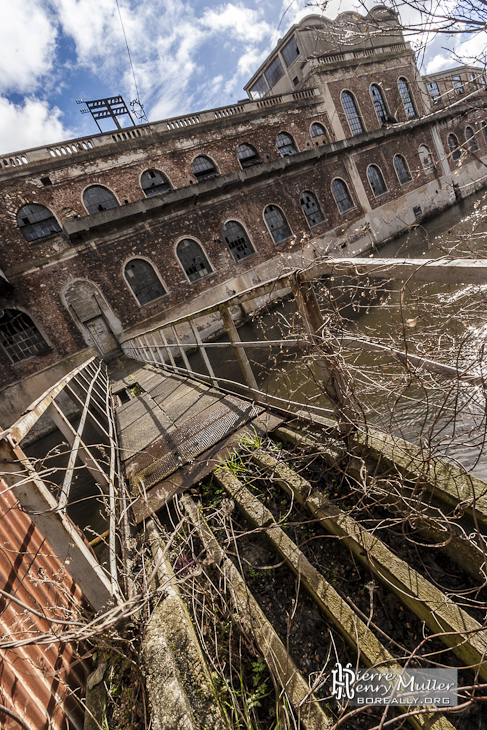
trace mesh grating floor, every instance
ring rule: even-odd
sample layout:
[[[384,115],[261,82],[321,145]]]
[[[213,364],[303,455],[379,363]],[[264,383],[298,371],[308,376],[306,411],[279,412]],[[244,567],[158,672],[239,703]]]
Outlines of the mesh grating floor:
[[[164,435],[142,453],[131,459],[126,465],[127,473],[134,485],[142,481],[144,489],[148,489],[184,464],[190,461],[261,413],[264,409],[231,396],[227,396],[181,424],[178,428]]]

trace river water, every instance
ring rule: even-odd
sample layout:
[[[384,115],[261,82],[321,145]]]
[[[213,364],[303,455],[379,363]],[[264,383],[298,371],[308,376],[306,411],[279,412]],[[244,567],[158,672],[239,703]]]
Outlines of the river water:
[[[387,280],[362,282],[332,276],[317,285],[316,290],[327,326],[326,330],[337,337],[344,333],[373,339],[403,351],[407,350],[476,374],[484,373],[483,351],[487,330],[487,286],[428,284]],[[486,398],[482,387],[474,387],[433,374],[408,371],[390,358],[345,349],[341,354],[346,376],[352,385],[356,399],[368,422],[398,434],[452,460],[457,460],[481,478],[487,479],[487,460],[484,453]],[[433,258],[448,255],[459,257],[487,257],[487,205],[481,193],[471,197],[374,252],[374,256],[390,257]],[[306,404],[311,403],[327,408],[331,405],[322,393],[315,362],[316,354],[293,348],[270,346],[264,350],[250,347],[248,353],[260,387],[270,393]],[[300,330],[300,321],[292,301],[284,301],[267,312],[251,317],[239,330],[240,338],[246,341],[283,339],[295,336]],[[210,357],[216,376],[243,383],[242,375],[231,351],[213,348]],[[197,354],[192,360],[193,369],[205,372]]]

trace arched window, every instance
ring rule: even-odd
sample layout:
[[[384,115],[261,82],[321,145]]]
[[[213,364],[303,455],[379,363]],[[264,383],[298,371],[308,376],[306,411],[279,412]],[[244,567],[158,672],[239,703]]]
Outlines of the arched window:
[[[461,150],[459,147],[458,138],[452,133],[448,135],[447,140],[451,155],[453,160],[459,160],[461,156]]]
[[[281,157],[283,157],[295,154],[298,152],[294,140],[292,136],[286,132],[282,132],[277,135],[276,140],[276,145],[278,150]]]
[[[479,145],[476,138],[472,127],[467,126],[465,132],[465,137],[470,149],[470,151],[475,152],[479,150]]]
[[[211,178],[220,175],[216,168],[213,162],[206,156],[200,155],[195,158],[192,163],[192,170],[195,176],[199,182],[203,180]]]
[[[482,131],[484,139],[484,141],[487,145],[487,122],[483,121],[485,122],[482,122]]]
[[[190,282],[194,282],[212,273],[211,267],[200,245],[195,241],[191,239],[184,239],[177,244],[176,254]]]
[[[343,91],[341,95],[341,100],[350,128],[352,135],[357,135],[364,132],[364,128],[353,95],[347,91]]]
[[[404,157],[400,154],[396,154],[393,161],[395,170],[399,180],[400,184],[403,185],[411,181],[412,179],[407,163]]]
[[[331,187],[333,195],[337,204],[340,213],[343,213],[355,207],[352,200],[346,183],[341,179],[337,178],[332,181]]]
[[[243,169],[256,165],[261,164],[262,161],[256,149],[251,145],[247,143],[242,143],[237,149],[237,155],[241,165]]]
[[[40,239],[61,231],[61,227],[54,216],[49,209],[42,205],[38,204],[29,204],[21,207],[17,214],[17,225],[28,242]]]
[[[253,254],[255,251],[245,230],[241,224],[236,221],[232,220],[224,224],[223,229],[223,234],[226,242],[236,262],[237,262]]]
[[[126,279],[136,298],[140,306],[142,306],[166,294],[166,292],[152,265],[144,259],[132,259],[126,265],[124,271]]]
[[[316,122],[311,125],[310,131],[313,138],[322,136],[326,136],[326,132],[325,127],[320,123]]]
[[[147,198],[149,197],[170,192],[172,188],[168,180],[160,171],[151,169],[143,172],[141,179],[141,186]]]
[[[265,208],[264,214],[264,218],[275,244],[290,237],[292,234],[286,219],[280,208],[274,205],[270,205]]]
[[[419,156],[425,172],[431,172],[434,166],[434,164],[429,148],[425,145],[419,145]]]
[[[387,190],[384,179],[380,170],[376,165],[370,165],[367,170],[367,174],[369,182],[371,186],[374,196],[378,196],[387,192]]]
[[[374,106],[376,112],[380,123],[382,124],[386,122],[389,116],[387,110],[381,89],[377,84],[372,84],[370,88],[370,92],[371,96]]]
[[[103,186],[93,185],[86,189],[83,195],[84,204],[89,214],[92,214],[118,207],[118,203],[112,192]]]
[[[306,217],[309,226],[312,227],[324,221],[324,217],[317,199],[313,193],[309,191],[304,191],[300,197],[300,201],[301,207]]]
[[[407,80],[403,77],[398,78],[398,88],[404,107],[406,114],[408,119],[416,117],[417,115],[410,92]]]
[[[13,309],[5,309],[0,319],[0,342],[8,356],[13,363],[17,363],[39,354],[50,348],[30,317],[25,313],[19,310]]]

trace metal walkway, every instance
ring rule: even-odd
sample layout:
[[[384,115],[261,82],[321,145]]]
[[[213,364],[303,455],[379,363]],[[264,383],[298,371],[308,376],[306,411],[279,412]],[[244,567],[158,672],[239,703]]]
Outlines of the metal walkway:
[[[140,363],[122,356],[112,363],[109,373],[116,407],[116,419],[122,462],[129,480],[131,493],[138,498],[133,506],[138,523],[157,510],[180,489],[190,487],[213,470],[221,457],[227,454],[226,450],[236,445],[245,431],[263,432],[276,427],[283,419],[267,413],[263,407],[234,395],[230,395],[189,378],[165,371],[152,365]]]

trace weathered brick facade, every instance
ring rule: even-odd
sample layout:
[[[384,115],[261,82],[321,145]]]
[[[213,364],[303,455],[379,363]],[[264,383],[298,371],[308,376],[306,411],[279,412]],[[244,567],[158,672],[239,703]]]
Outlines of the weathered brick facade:
[[[45,148],[17,153],[0,159],[0,226],[2,237],[0,265],[11,286],[0,283],[0,309],[26,313],[45,341],[42,351],[22,353],[19,345],[6,343],[5,324],[0,356],[0,378],[4,386],[19,381],[97,342],[98,335],[116,344],[127,331],[145,322],[168,318],[211,295],[221,297],[254,284],[270,271],[286,265],[287,252],[301,249],[304,238],[313,256],[340,246],[361,226],[372,228],[375,240],[385,239],[418,218],[454,201],[456,179],[471,191],[479,186],[478,159],[487,156],[487,136],[481,131],[487,95],[481,85],[455,108],[434,104],[417,69],[412,52],[396,32],[389,45],[355,45],[353,52],[327,53],[309,60],[306,78],[279,93],[229,107]],[[33,204],[47,208],[61,229],[26,241],[24,224],[18,225],[19,210]],[[135,258],[153,266],[152,289],[136,294],[125,267]],[[195,274],[184,270],[176,247],[187,238],[198,243],[206,259]],[[104,186],[115,198],[114,207],[88,214],[83,194],[92,185]],[[141,185],[142,174],[150,169],[161,172],[172,187],[167,193],[146,197]],[[225,239],[224,224],[236,220],[248,237],[238,261]],[[267,208],[284,216],[291,233],[275,241],[264,215]],[[354,134],[342,102],[344,90],[354,98],[364,132]],[[191,163],[201,154],[210,160],[217,174],[204,179],[196,177]],[[239,162],[238,147],[244,143],[256,149],[260,163],[245,167]],[[275,139],[281,132],[292,136],[296,152],[282,157]],[[380,88],[388,118],[381,120],[371,96],[372,83]],[[300,46],[300,32],[310,32],[305,20],[287,33],[278,48],[284,47],[295,34]],[[382,174],[385,189],[377,196],[371,184],[371,166]],[[310,223],[301,203],[304,193],[319,210]],[[398,80],[405,78],[415,114],[408,113]],[[448,135],[455,134],[463,148],[459,160],[453,160]],[[337,202],[336,180],[350,197]],[[467,125],[472,129],[478,148],[464,136]],[[465,87],[473,83],[466,74]]]

